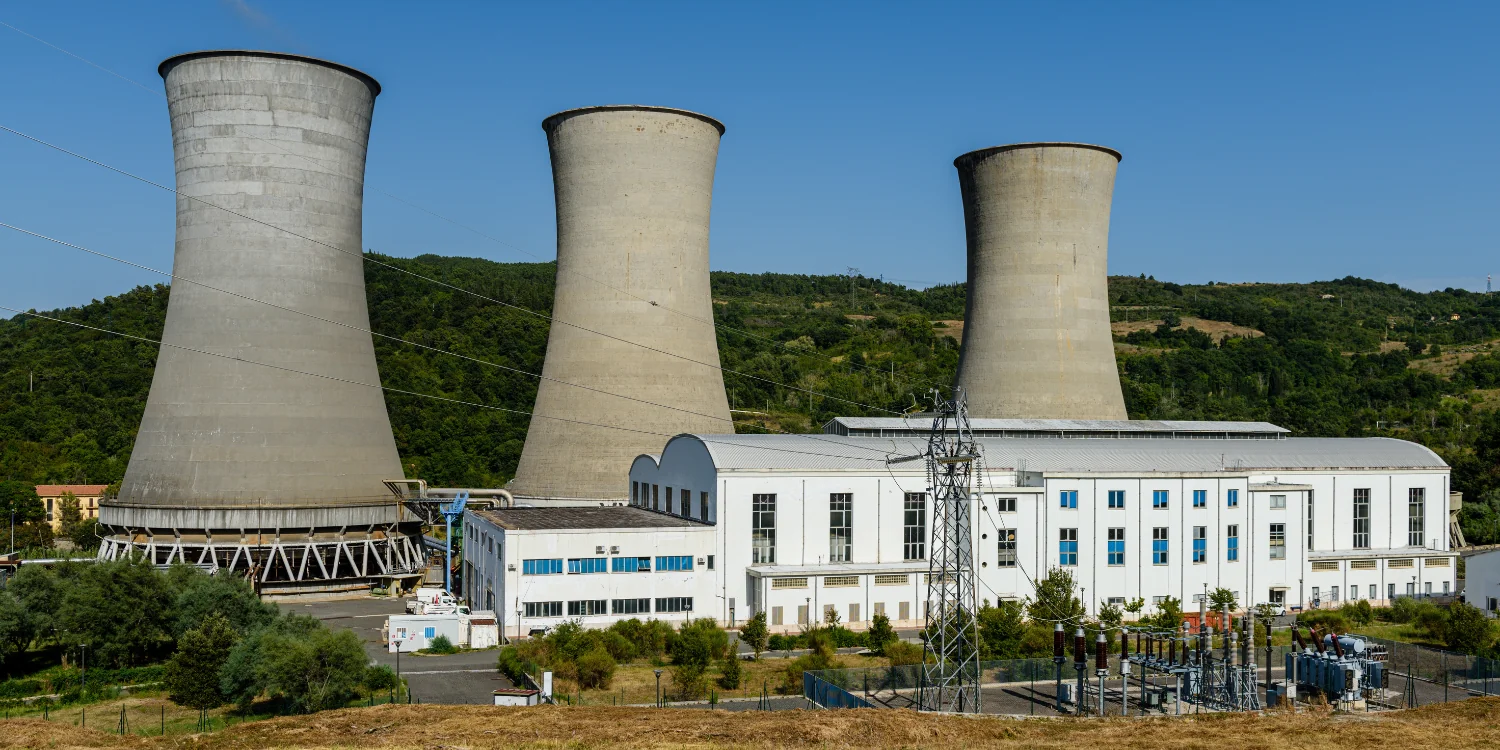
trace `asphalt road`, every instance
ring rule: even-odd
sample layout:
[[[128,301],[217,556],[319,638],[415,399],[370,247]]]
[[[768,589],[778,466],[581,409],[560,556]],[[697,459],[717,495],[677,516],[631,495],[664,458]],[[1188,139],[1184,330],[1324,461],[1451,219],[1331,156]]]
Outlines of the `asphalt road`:
[[[454,704],[491,704],[493,689],[512,687],[511,682],[496,671],[497,650],[489,649],[442,656],[433,656],[404,653],[399,656],[399,670],[406,680],[414,701],[425,703]],[[277,605],[284,611],[315,617],[333,628],[350,629],[359,636],[372,663],[397,667],[398,655],[389,652],[381,637],[381,630],[388,615],[404,613],[405,599],[372,598],[307,603],[283,601]]]

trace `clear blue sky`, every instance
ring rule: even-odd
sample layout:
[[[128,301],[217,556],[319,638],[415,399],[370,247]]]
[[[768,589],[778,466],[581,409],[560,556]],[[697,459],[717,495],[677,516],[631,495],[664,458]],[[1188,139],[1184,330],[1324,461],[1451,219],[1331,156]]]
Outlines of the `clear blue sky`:
[[[712,266],[721,270],[835,273],[855,265],[868,275],[924,283],[962,279],[965,241],[953,157],[975,148],[1020,141],[1071,140],[1109,145],[1125,153],[1115,189],[1110,271],[1184,282],[1312,280],[1358,275],[1417,288],[1483,288],[1485,273],[1500,273],[1495,224],[1500,212],[1497,5],[1184,3],[956,4],[805,3],[350,3],[253,0],[133,3],[21,2],[0,2],[0,19],[160,91],[157,62],[179,52],[213,48],[275,49],[327,58],[365,70],[381,81],[367,176],[365,246],[401,256],[429,252],[512,260],[529,258],[385,198],[380,189],[426,205],[544,258],[555,248],[551,180],[541,119],[557,110],[612,102],[692,108],[725,121],[713,206]],[[0,122],[170,185],[174,179],[165,100],[0,26]],[[166,269],[172,261],[173,196],[0,133],[0,220]],[[41,309],[78,304],[160,278],[0,230],[0,305]]]

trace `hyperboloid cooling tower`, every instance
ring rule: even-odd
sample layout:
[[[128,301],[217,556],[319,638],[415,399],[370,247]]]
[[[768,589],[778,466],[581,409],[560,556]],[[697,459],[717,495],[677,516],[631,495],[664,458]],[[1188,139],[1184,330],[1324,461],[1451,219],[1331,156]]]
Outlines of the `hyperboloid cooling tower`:
[[[970,414],[976,417],[1122,420],[1127,418],[1113,350],[1107,284],[1107,245],[1112,194],[1120,153],[1104,147],[1069,143],[1031,143],[987,148],[956,158],[965,214],[968,258],[967,305],[962,357],[955,383],[964,389]]]
[[[372,77],[338,64],[275,52],[213,51],[174,56],[161,64],[170,113],[178,192],[174,282],[150,395],[119,496],[101,509],[104,558],[142,551],[156,562],[203,563],[250,571],[269,588],[311,589],[410,573],[423,564],[396,498],[381,482],[403,477],[383,397],[371,338],[369,324],[361,254],[362,199],[367,140],[378,84]],[[209,286],[285,308],[231,296]]]
[[[605,106],[566,111],[544,119],[554,176],[557,223],[557,272],[553,322],[533,415],[516,476],[508,488],[519,497],[560,502],[624,500],[630,463],[640,454],[658,452],[667,436],[685,432],[732,432],[715,336],[709,280],[709,220],[716,155],[724,126],[709,117],[681,110],[641,106]]]

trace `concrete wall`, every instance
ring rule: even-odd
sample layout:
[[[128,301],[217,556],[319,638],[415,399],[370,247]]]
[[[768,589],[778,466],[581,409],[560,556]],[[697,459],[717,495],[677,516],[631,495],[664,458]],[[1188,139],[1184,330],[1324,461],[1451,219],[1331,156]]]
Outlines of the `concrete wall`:
[[[174,272],[182,277],[359,328],[369,327],[361,252],[362,194],[368,132],[379,85],[368,76],[336,64],[294,56],[252,52],[208,52],[174,57],[161,64],[169,106],[178,191],[201,201],[178,198]],[[396,507],[381,480],[403,476],[381,391],[163,346],[118,503],[104,509],[105,524],[158,525],[160,511],[147,524],[132,517],[131,505],[215,511],[214,523],[281,526],[265,513],[276,506],[322,506],[324,522],[339,523],[338,505],[365,506],[356,523],[395,520]],[[366,334],[186,283],[174,284],[162,339],[173,344],[367,384],[380,383],[371,338]],[[345,251],[339,251],[213,207],[222,207]]]
[[[542,124],[549,138],[557,205],[558,269],[553,322],[530,429],[511,489],[518,497],[624,501],[628,486],[621,481],[637,455],[659,450],[665,438],[683,432],[727,432],[732,429],[712,321],[708,255],[709,218],[714,170],[722,125],[709,118],[682,111],[648,107],[624,106],[573,110],[548,117]],[[622,428],[592,427],[582,421]]]
[[[955,382],[964,388],[971,416],[1002,418],[1066,418],[1123,420],[1127,417],[1116,367],[1110,328],[1107,283],[1107,247],[1112,189],[1120,154],[1102,147],[1073,144],[1021,144],[971,152],[956,159],[963,200],[968,244],[968,295],[962,357]]]

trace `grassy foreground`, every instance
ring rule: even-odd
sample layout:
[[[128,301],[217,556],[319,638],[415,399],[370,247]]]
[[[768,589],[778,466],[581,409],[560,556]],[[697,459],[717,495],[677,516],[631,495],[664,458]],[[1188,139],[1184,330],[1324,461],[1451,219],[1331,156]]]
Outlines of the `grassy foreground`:
[[[0,748],[191,748],[198,750],[257,748],[611,748],[874,748],[1054,748],[1061,750],[1106,746],[1110,750],[1224,747],[1321,749],[1395,746],[1404,750],[1462,750],[1500,747],[1500,698],[1432,705],[1410,711],[1340,716],[1315,711],[1145,719],[1069,719],[1025,720],[921,715],[903,710],[818,711],[733,713],[707,710],[597,707],[492,708],[401,705],[335,711],[249,723],[211,734],[169,736],[165,738],[120,737],[93,730],[35,720],[11,720],[0,734]]]

